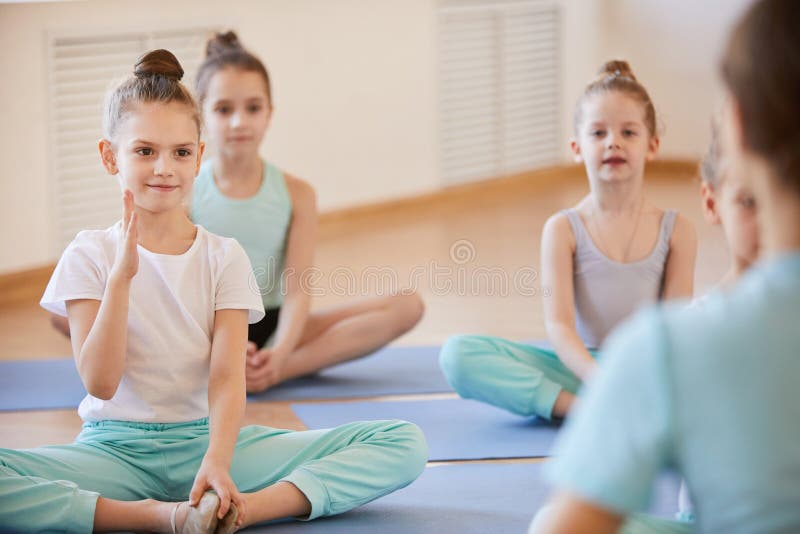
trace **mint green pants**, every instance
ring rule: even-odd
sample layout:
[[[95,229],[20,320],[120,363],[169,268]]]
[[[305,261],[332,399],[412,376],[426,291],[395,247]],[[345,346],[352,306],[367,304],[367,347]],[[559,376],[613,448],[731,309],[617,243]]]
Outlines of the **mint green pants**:
[[[563,389],[576,394],[581,384],[581,380],[565,366],[553,351],[490,336],[461,335],[452,337],[447,340],[440,353],[440,366],[451,387],[463,398],[475,399],[502,408],[516,414],[527,416],[536,415],[550,419],[556,398]]]
[[[208,446],[209,428],[207,419],[187,423],[165,424],[108,421],[86,424],[73,444],[24,450],[0,449],[0,532],[92,532],[96,501],[99,496],[126,501],[150,498],[165,501],[187,500],[196,474]],[[259,426],[244,427],[240,432],[230,473],[240,492],[253,492],[280,481],[292,482],[309,500],[312,508],[309,519],[341,513],[406,486],[419,476],[427,462],[427,447],[419,427],[403,421],[354,422],[333,429],[298,432]]]

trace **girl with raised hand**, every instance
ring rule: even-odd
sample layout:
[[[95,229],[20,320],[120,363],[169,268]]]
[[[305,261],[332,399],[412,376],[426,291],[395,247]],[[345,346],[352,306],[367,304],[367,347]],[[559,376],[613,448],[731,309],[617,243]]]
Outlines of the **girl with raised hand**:
[[[264,319],[250,326],[246,371],[248,392],[259,392],[285,380],[313,373],[321,369],[371,353],[409,330],[420,320],[424,309],[421,299],[413,292],[356,301],[329,309],[310,311],[311,296],[309,270],[312,266],[317,234],[317,216],[315,192],[310,184],[284,172],[260,156],[259,147],[271,120],[273,105],[270,78],[262,62],[242,47],[234,32],[217,35],[208,42],[206,58],[199,70],[196,89],[205,120],[213,156],[201,166],[191,205],[191,219],[215,233],[237,239],[245,249],[253,266],[266,310]]]
[[[733,29],[721,60],[721,72],[727,95],[724,109],[722,142],[728,175],[750,188],[758,208],[759,260],[727,291],[714,292],[698,307],[667,306],[642,312],[614,334],[604,353],[603,369],[588,387],[580,407],[562,435],[549,475],[558,489],[549,506],[537,519],[534,532],[616,532],[626,516],[645,507],[656,476],[662,469],[675,468],[685,479],[696,510],[696,532],[777,533],[800,531],[800,423],[796,385],[800,380],[800,331],[796,325],[800,301],[800,122],[800,65],[795,54],[800,47],[800,12],[793,0],[761,0],[752,4]]]
[[[159,50],[146,54],[135,66],[135,74],[110,93],[106,106],[105,137],[98,146],[106,172],[118,176],[124,195],[124,219],[109,229],[80,232],[61,258],[40,303],[48,310],[68,317],[75,362],[88,394],[78,407],[84,426],[73,444],[24,450],[0,449],[0,531],[26,532],[55,531],[77,532],[130,530],[164,532],[229,532],[252,523],[290,516],[308,519],[340,513],[406,485],[417,477],[426,463],[426,447],[419,428],[401,421],[360,422],[329,430],[298,432],[255,426],[240,428],[245,406],[245,360],[247,323],[265,315],[246,254],[235,240],[215,235],[189,221],[184,207],[200,165],[203,145],[200,139],[200,109],[180,81],[183,71],[171,52]]]
[[[576,161],[584,163],[591,192],[572,208],[551,215],[542,232],[541,270],[546,329],[553,351],[488,336],[457,336],[448,340],[440,356],[441,367],[451,385],[462,397],[477,399],[521,415],[536,415],[547,418],[565,416],[575,400],[578,387],[597,370],[596,356],[610,330],[641,306],[663,299],[692,297],[696,241],[692,223],[672,210],[664,211],[653,204],[643,195],[645,164],[656,156],[659,145],[655,110],[650,98],[625,61],[610,61],[601,68],[598,78],[587,86],[575,109],[572,148]]]

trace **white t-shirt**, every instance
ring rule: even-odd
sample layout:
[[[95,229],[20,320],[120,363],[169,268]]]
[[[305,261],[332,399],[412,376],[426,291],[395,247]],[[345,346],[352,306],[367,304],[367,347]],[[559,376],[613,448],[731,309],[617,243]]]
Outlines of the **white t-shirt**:
[[[115,395],[108,402],[87,394],[77,410],[83,421],[117,420],[147,422],[183,422],[208,417],[208,389],[212,334],[216,309],[248,309],[250,323],[257,322],[265,315],[256,281],[246,254],[234,239],[217,236],[198,226],[196,237],[190,248],[181,255],[156,254],[138,246],[139,267],[130,289],[126,360],[124,373]],[[80,232],[62,255],[40,302],[45,309],[60,315],[66,315],[65,301],[79,299],[102,300],[110,271],[114,263],[121,222],[107,229]],[[245,356],[231,354],[232,358]]]

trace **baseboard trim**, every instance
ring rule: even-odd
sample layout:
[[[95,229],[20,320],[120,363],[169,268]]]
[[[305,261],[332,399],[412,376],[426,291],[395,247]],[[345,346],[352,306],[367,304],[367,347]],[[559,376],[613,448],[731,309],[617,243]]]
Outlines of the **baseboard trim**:
[[[37,302],[41,297],[55,267],[55,263],[44,266],[16,272],[0,275],[0,306]]]

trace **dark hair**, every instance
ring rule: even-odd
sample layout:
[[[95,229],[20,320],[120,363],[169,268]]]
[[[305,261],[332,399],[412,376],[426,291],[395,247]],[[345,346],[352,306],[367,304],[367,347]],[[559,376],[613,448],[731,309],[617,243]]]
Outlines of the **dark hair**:
[[[645,115],[644,122],[651,136],[657,136],[656,116],[655,109],[651,99],[645,88],[636,79],[628,62],[623,60],[612,60],[603,64],[594,80],[588,84],[583,94],[578,100],[574,114],[573,126],[577,133],[582,117],[582,107],[586,98],[591,95],[602,92],[618,91],[627,93],[635,98],[643,104],[645,109]]]
[[[227,67],[233,67],[245,71],[251,71],[260,74],[264,79],[268,103],[272,105],[271,86],[269,75],[263,63],[254,55],[245,49],[240,43],[237,35],[232,30],[225,33],[218,33],[207,42],[205,59],[199,68],[196,83],[196,90],[201,106],[205,99],[210,81],[214,74]]]
[[[125,115],[130,111],[130,104],[138,102],[177,102],[185,104],[190,111],[200,133],[202,121],[199,107],[189,91],[180,81],[184,72],[177,58],[169,51],[161,49],[148,52],[140,57],[135,64],[133,74],[108,93],[105,104],[104,123],[104,134],[108,139],[112,140]]]
[[[741,114],[744,142],[748,148],[765,159],[779,179],[800,193],[800,77],[800,12],[797,2],[790,0],[762,0],[752,5],[733,29],[721,62],[721,73],[725,84],[737,103]]]

